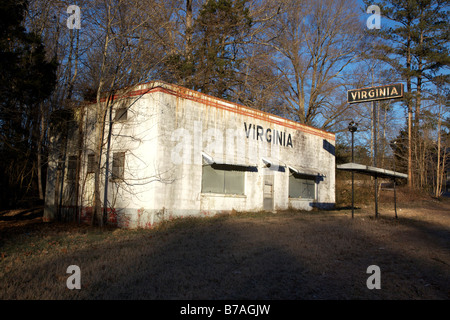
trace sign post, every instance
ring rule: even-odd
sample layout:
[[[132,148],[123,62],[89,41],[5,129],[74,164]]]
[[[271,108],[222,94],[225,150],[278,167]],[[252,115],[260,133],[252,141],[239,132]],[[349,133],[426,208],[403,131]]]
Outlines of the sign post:
[[[377,154],[377,127],[376,123],[377,115],[376,101],[391,99],[402,98],[404,91],[403,84],[390,84],[392,85],[387,85],[375,87],[364,88],[348,90],[347,93],[347,101],[349,104],[356,103],[360,103],[372,101],[373,115],[374,148],[373,159],[373,166],[376,167],[377,161],[376,162]],[[377,175],[375,175],[374,183],[375,195],[375,217],[378,218],[378,189]]]
[[[373,167],[377,167],[377,115],[377,111],[376,106],[377,108],[376,101],[374,100],[372,101],[373,115],[373,123],[374,129],[373,127],[374,133],[374,146],[373,163]],[[378,218],[378,184],[377,177],[375,174],[374,184],[375,204],[375,217]]]

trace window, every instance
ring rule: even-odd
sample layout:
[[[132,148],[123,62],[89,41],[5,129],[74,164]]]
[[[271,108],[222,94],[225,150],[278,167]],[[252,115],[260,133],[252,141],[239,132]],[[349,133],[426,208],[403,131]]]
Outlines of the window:
[[[203,165],[202,170],[202,192],[205,193],[238,194],[243,195],[244,193],[245,171],[240,168],[241,167],[230,165],[223,165],[213,164],[211,165]]]
[[[87,171],[88,175],[90,173],[94,173],[95,171],[95,155],[93,154],[89,154],[88,156]]]
[[[115,121],[123,121],[127,120],[127,108],[123,107],[116,109],[115,117]]]
[[[112,179],[115,180],[123,180],[124,178],[124,172],[125,156],[125,152],[118,152],[113,154],[112,174]]]
[[[67,175],[67,180],[72,181],[74,181],[76,178],[77,160],[77,157],[75,156],[69,156],[68,160]]]
[[[303,175],[295,173],[289,174],[289,198],[315,199],[315,195],[316,177],[312,176]]]

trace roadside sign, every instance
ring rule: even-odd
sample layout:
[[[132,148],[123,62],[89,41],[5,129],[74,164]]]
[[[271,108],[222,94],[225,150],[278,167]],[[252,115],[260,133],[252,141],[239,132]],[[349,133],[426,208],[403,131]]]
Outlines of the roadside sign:
[[[394,84],[390,85],[387,85],[376,87],[347,90],[347,99],[348,103],[360,103],[370,101],[375,101],[379,100],[400,98],[403,97],[403,84]]]

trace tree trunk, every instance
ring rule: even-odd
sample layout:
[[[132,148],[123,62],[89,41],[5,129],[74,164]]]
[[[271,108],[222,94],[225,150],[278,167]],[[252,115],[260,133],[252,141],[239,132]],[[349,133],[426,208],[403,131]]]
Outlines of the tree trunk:
[[[94,171],[94,210],[92,219],[96,221],[99,226],[103,226],[103,214],[101,206],[100,178],[102,150],[103,145],[105,118],[104,120],[105,113],[101,95],[104,85],[104,80],[101,75],[97,93],[96,124],[95,147],[96,165]],[[103,75],[106,65],[106,55],[108,44],[108,33],[105,40],[105,42],[101,74]]]
[[[109,122],[107,138],[107,145],[105,155],[105,166],[104,199],[103,220],[105,220],[107,216],[108,194],[108,189],[110,165],[110,160],[109,162],[110,155],[110,151],[112,131],[113,122],[112,118],[113,100],[112,102],[113,96],[113,94],[110,94],[108,98],[107,106],[109,103],[108,109],[110,110],[108,111],[109,117]]]
[[[192,46],[191,48],[192,42],[192,37],[193,29],[192,31],[193,23],[193,22],[192,1],[193,0],[186,0],[186,32],[185,36],[186,46],[186,50],[185,51],[188,62],[190,62],[192,58],[191,56],[192,50]]]
[[[411,37],[409,34],[407,44],[407,60],[406,65],[408,74],[407,75],[407,87],[408,97],[407,101],[408,115],[408,187],[411,188],[413,187],[412,162],[412,110],[411,79],[410,73],[411,65],[411,54],[410,50],[411,44]]]
[[[43,107],[42,103],[39,104],[40,118],[40,129],[39,140],[37,150],[37,173],[38,181],[39,199],[42,200],[44,199],[44,194],[42,176],[42,147],[44,143],[45,124],[43,111]]]

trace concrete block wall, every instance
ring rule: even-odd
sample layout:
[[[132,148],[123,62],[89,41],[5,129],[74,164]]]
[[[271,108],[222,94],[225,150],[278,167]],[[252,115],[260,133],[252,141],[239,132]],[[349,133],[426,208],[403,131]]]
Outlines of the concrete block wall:
[[[123,227],[149,227],[164,219],[194,215],[204,216],[233,211],[263,211],[264,174],[273,175],[273,198],[274,210],[283,210],[291,208],[310,210],[315,206],[332,206],[335,201],[335,182],[334,135],[275,116],[163,82],[153,82],[139,86],[125,98],[116,102],[116,107],[121,103],[129,108],[127,121],[113,124],[110,155],[110,170],[114,152],[125,152],[125,181],[108,181],[108,193],[109,221]],[[245,172],[245,195],[210,194],[201,192],[203,152],[217,161],[229,164],[241,164],[255,166],[258,170]],[[307,169],[321,173],[323,177],[317,185],[316,201],[288,198],[289,165],[297,169]],[[84,178],[79,204],[86,220],[92,210],[93,178],[84,172],[80,175]],[[94,146],[94,127],[86,125],[82,168],[86,171],[87,155]],[[262,158],[271,160],[275,166],[280,165],[283,170],[269,170]],[[85,120],[87,125],[95,110],[91,108]],[[284,135],[280,144],[276,133]],[[102,176],[102,194],[105,180]]]

